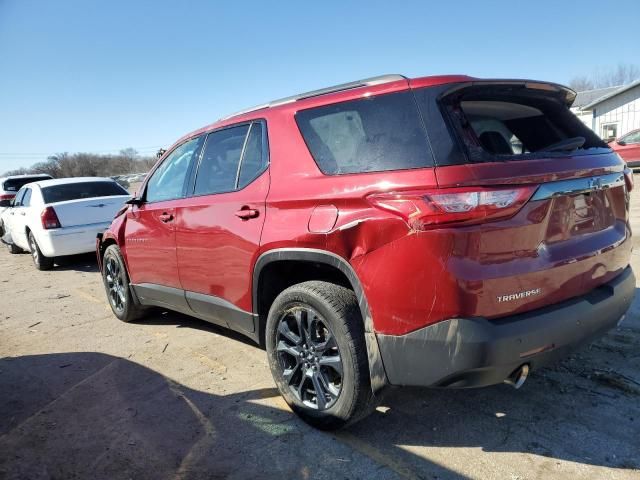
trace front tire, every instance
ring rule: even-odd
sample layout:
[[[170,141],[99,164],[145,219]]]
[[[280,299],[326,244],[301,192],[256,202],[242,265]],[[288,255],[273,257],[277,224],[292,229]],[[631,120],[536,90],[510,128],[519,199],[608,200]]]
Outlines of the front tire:
[[[130,286],[130,282],[123,257],[118,246],[114,245],[110,245],[106,250],[103,259],[102,276],[110,306],[115,316],[123,322],[131,322],[138,319],[144,315],[144,311],[134,298],[131,292]]]
[[[41,251],[32,232],[29,232],[28,239],[32,257],[34,264],[37,269],[42,271],[51,270],[54,265],[54,258],[44,256]]]
[[[288,288],[278,295],[270,308],[266,325],[266,345],[271,372],[280,392],[293,411],[306,422],[317,428],[328,430],[341,428],[353,423],[367,415],[373,406],[363,324],[356,296],[353,291],[341,286],[321,281],[309,281]]]

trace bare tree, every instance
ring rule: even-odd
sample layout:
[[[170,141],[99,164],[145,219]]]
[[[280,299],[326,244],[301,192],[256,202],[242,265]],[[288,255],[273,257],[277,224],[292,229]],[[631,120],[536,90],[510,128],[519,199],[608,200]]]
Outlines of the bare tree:
[[[138,155],[138,151],[133,148],[128,148],[120,150],[120,156],[124,157],[131,160],[135,159]]]
[[[634,81],[640,78],[640,67],[631,64],[619,63],[615,68],[607,67],[599,67],[590,75],[581,75],[573,77],[569,83],[570,87],[577,91],[582,91],[594,89],[625,85]]]
[[[590,90],[594,89],[594,84],[592,80],[587,76],[581,75],[583,76],[577,76],[572,78],[569,83],[569,87],[578,92],[583,91]]]
[[[50,156],[46,161],[37,163],[28,168],[23,168],[5,173],[9,175],[31,173],[46,173],[56,178],[87,176],[112,176],[148,172],[155,163],[157,158],[149,157],[140,157],[135,149],[123,149],[118,155],[100,155],[88,153],[80,153],[70,154],[66,152]]]
[[[2,176],[18,175],[22,175],[26,174],[31,173],[29,169],[23,167],[21,168],[5,172]]]
[[[614,70],[602,70],[596,73],[595,79],[596,84],[600,87],[607,87],[624,85],[632,82],[640,77],[640,69],[637,65],[624,64],[620,63]]]

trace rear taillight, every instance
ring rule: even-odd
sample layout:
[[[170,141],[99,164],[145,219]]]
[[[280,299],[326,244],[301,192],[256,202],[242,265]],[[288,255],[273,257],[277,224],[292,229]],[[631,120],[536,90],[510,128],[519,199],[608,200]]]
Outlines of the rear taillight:
[[[0,196],[0,201],[2,201],[11,200],[15,198],[15,194],[3,194],[1,195]]]
[[[633,170],[628,167],[624,169],[624,174],[626,187],[628,192],[632,191],[634,187],[634,183]]]
[[[61,228],[60,223],[54,208],[49,206],[44,209],[41,214],[41,220],[43,229],[52,229]]]
[[[400,216],[408,223],[411,228],[419,230],[441,225],[466,225],[501,219],[514,215],[531,197],[538,186],[519,186],[504,188],[488,188],[480,187],[450,188],[439,190],[419,192],[415,191],[374,194],[367,197],[370,203],[376,207]]]

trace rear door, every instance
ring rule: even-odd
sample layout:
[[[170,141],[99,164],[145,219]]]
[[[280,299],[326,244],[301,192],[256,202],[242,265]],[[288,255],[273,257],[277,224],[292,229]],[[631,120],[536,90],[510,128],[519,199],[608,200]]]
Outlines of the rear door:
[[[249,332],[254,330],[253,319],[247,312],[251,311],[251,289],[252,267],[258,252],[265,215],[265,202],[269,187],[267,138],[265,123],[260,121],[226,128],[208,134],[194,180],[193,196],[185,200],[177,210],[176,236],[178,263],[181,281],[191,308],[211,321]]]
[[[15,234],[15,238],[14,243],[15,243],[25,249],[29,244],[27,234],[27,224],[28,220],[33,218],[33,212],[29,211],[31,206],[32,188],[23,186],[24,192],[20,199],[19,205],[15,209],[14,222],[12,227]]]
[[[625,181],[624,164],[596,135],[571,114],[568,108],[573,93],[556,85],[509,82],[505,84],[475,82],[458,88],[440,101],[438,114],[445,115],[455,140],[439,151],[436,141],[438,193],[431,201],[453,221],[439,230],[453,243],[447,267],[458,279],[466,315],[494,317],[543,306],[585,294],[619,274],[628,266],[631,246],[628,218],[628,185]],[[415,96],[427,112],[426,93],[418,91]],[[438,122],[433,110],[426,121]],[[456,147],[461,154],[456,158],[450,154]]]
[[[157,304],[178,307],[186,307],[177,267],[175,235],[176,215],[176,204],[184,198],[193,161],[197,156],[201,145],[202,137],[196,137],[186,141],[174,149],[151,174],[146,184],[142,198],[144,202],[141,206],[133,206],[127,213],[125,232],[125,249],[131,281],[135,286],[136,292],[141,299]]]

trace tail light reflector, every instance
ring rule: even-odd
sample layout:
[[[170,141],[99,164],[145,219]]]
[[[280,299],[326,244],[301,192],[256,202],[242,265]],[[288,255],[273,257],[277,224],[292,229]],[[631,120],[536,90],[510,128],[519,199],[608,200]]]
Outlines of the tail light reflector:
[[[537,186],[516,186],[491,188],[479,187],[449,188],[440,190],[428,191],[412,191],[375,194],[368,196],[369,202],[376,207],[400,216],[408,223],[410,227],[418,230],[441,225],[464,225],[475,224],[510,217],[522,208],[532,196]]]
[[[41,214],[41,220],[43,229],[51,229],[62,228],[58,218],[54,208],[49,206],[44,209]]]

